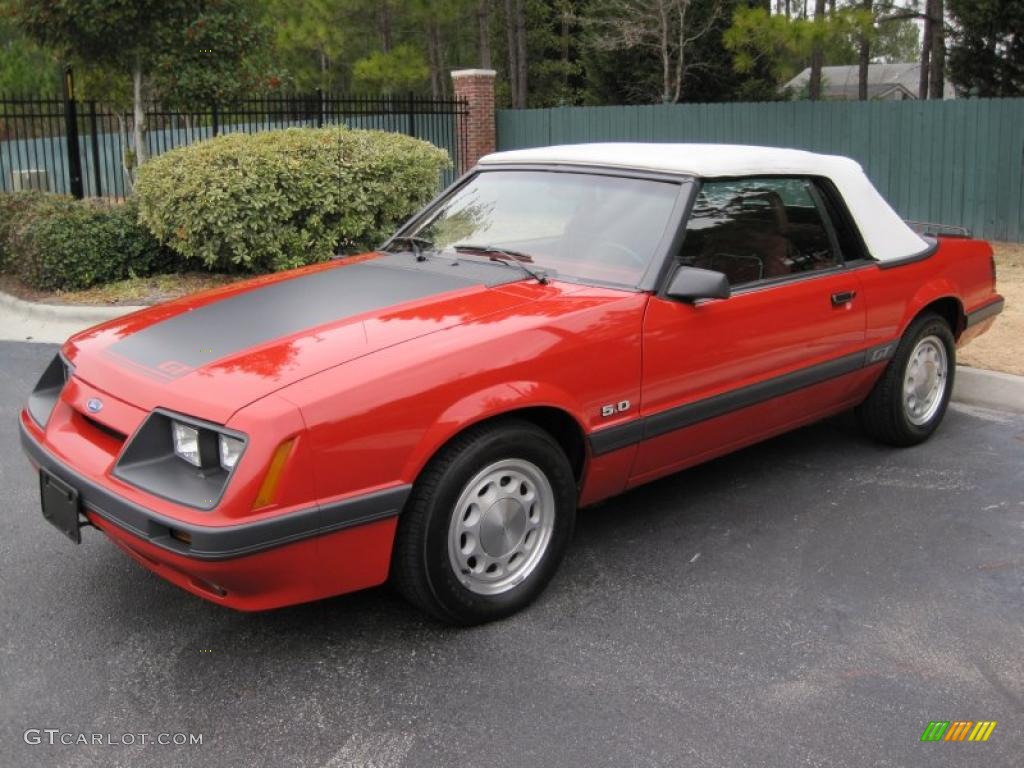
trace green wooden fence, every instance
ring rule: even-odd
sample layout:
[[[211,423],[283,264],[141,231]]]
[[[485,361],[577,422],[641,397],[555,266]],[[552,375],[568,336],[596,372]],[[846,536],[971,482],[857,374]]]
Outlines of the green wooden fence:
[[[597,141],[674,141],[753,144],[806,149],[849,156],[860,162],[874,183],[901,215],[909,219],[966,226],[977,236],[995,240],[1024,242],[1024,99],[939,101],[935,102],[792,102],[753,104],[713,104],[562,108],[499,111],[497,119],[499,149]]]

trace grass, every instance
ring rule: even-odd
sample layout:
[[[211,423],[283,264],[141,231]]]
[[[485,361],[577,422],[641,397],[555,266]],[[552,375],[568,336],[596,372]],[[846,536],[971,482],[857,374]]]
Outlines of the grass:
[[[169,274],[127,279],[78,291],[45,292],[28,289],[13,279],[5,276],[0,282],[0,289],[24,299],[56,304],[99,305],[140,305],[153,304],[216,287],[247,278],[252,275],[229,275],[194,272],[179,274]]]

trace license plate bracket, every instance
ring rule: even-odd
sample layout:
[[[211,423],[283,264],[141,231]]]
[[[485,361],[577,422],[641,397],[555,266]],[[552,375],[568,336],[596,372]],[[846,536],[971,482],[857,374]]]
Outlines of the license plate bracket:
[[[39,478],[42,513],[47,520],[76,544],[81,544],[80,500],[78,491],[63,481],[44,470],[40,470]]]

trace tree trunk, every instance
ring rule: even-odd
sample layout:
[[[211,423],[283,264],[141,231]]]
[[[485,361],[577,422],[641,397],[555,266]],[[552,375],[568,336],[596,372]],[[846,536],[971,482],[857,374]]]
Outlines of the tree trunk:
[[[674,85],[672,103],[678,103],[682,94],[682,86],[685,70],[686,35],[687,27],[686,18],[687,4],[683,3],[677,6],[678,28],[678,49],[676,53],[676,57],[674,77]]]
[[[526,108],[528,101],[528,61],[526,27],[525,0],[516,0],[516,29],[518,50],[517,54],[518,76],[518,87],[520,102],[519,108]]]
[[[568,94],[569,86],[570,42],[572,17],[571,16],[571,10],[568,4],[563,4],[560,16],[560,36],[562,84],[563,91],[561,97],[562,104]]]
[[[942,100],[944,94],[945,43],[944,34],[944,0],[933,0],[931,48],[929,66],[930,98]]]
[[[449,79],[445,77],[445,72],[447,68],[447,63],[445,54],[447,49],[442,26],[435,22],[434,29],[435,45],[437,52],[437,59],[439,90],[439,97],[446,100],[449,96]]]
[[[429,76],[431,91],[431,97],[436,100],[441,98],[441,72],[439,35],[435,17],[431,17],[427,23],[427,49]]]
[[[392,22],[391,11],[388,0],[381,0],[379,7],[379,18],[382,50],[386,53],[392,49]]]
[[[511,107],[519,108],[520,100],[518,86],[518,51],[516,30],[514,0],[505,0],[506,31],[508,56],[508,77],[510,90]]]
[[[490,26],[491,10],[491,4],[492,0],[479,0],[478,13],[479,57],[479,64],[481,68],[488,69],[492,68]]]
[[[329,59],[325,50],[321,47],[318,52],[320,68],[320,85],[321,89],[328,92],[331,90],[330,86],[329,69],[330,71]]]
[[[122,156],[121,168],[126,188],[130,191],[133,187],[133,168],[128,161],[131,154],[128,138],[127,121],[127,114],[122,111],[118,111],[115,115],[118,125],[119,136],[122,142]]]
[[[933,33],[932,28],[932,13],[934,4],[934,0],[927,0],[922,38],[921,59],[918,98],[924,100],[928,98],[930,59]]]
[[[821,28],[818,26],[811,56],[811,68],[809,86],[809,96],[812,101],[820,101],[822,90],[822,69],[824,62],[824,53],[823,44],[820,38]],[[817,26],[823,24],[825,12],[825,0],[815,0],[814,20]]]
[[[669,22],[664,3],[659,3],[660,29],[659,51],[662,63],[663,86],[662,91],[662,103],[668,103],[671,99],[671,62],[669,46]]]
[[[141,60],[137,60],[133,72],[133,137],[136,160],[134,168],[138,168],[148,160],[148,149],[146,145],[146,125],[145,110],[143,99],[142,82],[143,78]]]
[[[858,76],[858,100],[863,101],[868,100],[868,86],[870,55],[870,40],[868,34],[861,32],[859,43]],[[873,0],[863,0],[862,7],[870,15],[873,11]]]

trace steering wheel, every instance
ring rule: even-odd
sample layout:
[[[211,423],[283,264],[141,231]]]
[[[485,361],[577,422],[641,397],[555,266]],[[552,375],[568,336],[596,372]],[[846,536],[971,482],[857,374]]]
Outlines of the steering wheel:
[[[636,266],[642,268],[646,266],[647,262],[643,257],[631,248],[620,242],[608,240],[596,243],[593,247],[592,252],[595,256],[603,251],[614,256],[610,259],[596,258],[600,261],[617,263],[622,260],[618,258],[615,258],[614,254],[620,254],[624,255]]]

